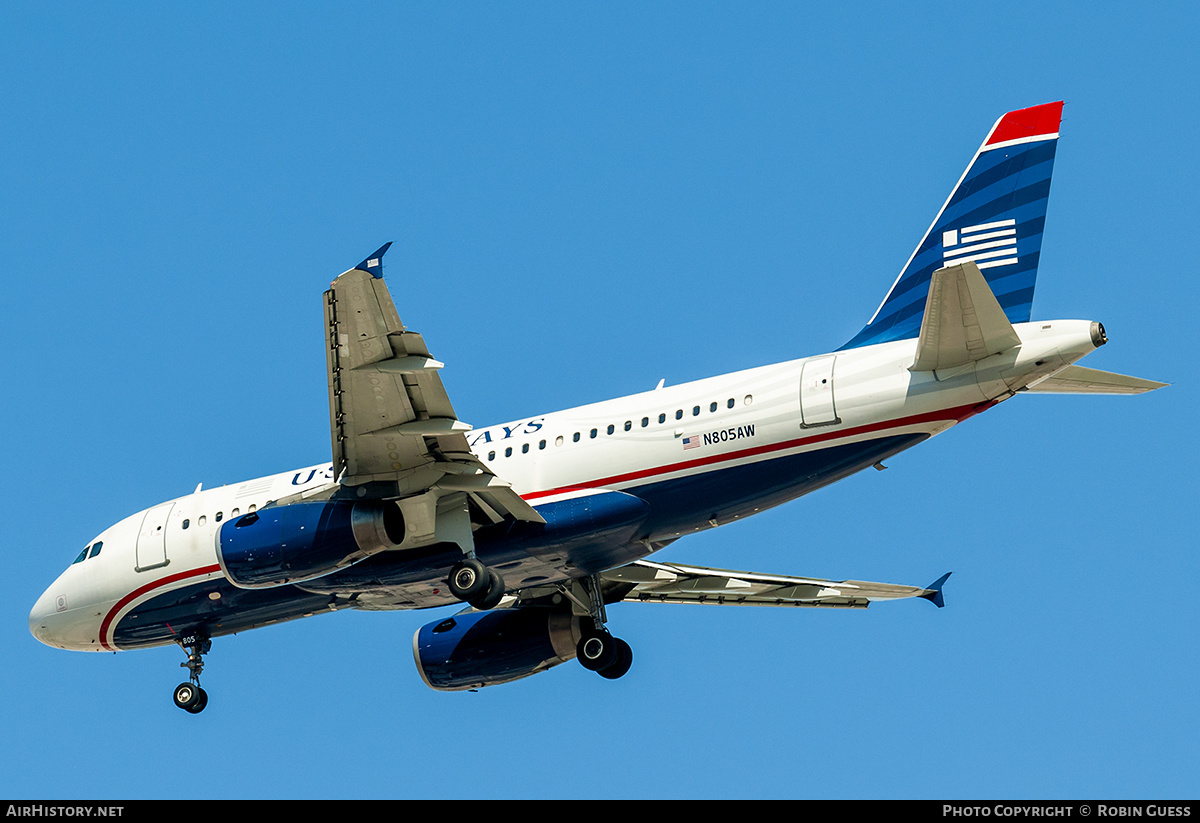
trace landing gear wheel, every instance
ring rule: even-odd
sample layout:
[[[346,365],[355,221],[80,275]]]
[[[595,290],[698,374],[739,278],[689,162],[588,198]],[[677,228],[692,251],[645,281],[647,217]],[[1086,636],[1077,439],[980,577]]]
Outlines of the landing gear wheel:
[[[599,672],[611,666],[617,661],[618,649],[616,639],[606,632],[594,631],[584,635],[577,645],[576,651],[579,662],[586,669]]]
[[[194,704],[186,709],[190,713],[197,714],[204,710],[207,705],[208,699],[207,693],[203,688],[197,687],[198,697]]]
[[[494,571],[488,570],[489,585],[485,594],[473,600],[467,601],[475,608],[482,611],[492,610],[500,602],[506,591],[504,580],[500,574]]]
[[[619,638],[612,638],[616,648],[616,659],[608,666],[597,671],[601,676],[608,679],[618,679],[628,672],[633,660],[632,650],[628,643]]]
[[[190,682],[186,682],[178,685],[174,691],[174,701],[176,706],[187,711],[194,713],[202,709],[195,709],[194,707],[201,703],[201,698],[202,690],[194,684]],[[204,703],[206,703],[206,694]]]
[[[491,582],[491,573],[482,563],[475,559],[469,558],[459,562],[452,568],[448,583],[451,592],[457,599],[468,602],[474,599],[483,597],[488,593]]]

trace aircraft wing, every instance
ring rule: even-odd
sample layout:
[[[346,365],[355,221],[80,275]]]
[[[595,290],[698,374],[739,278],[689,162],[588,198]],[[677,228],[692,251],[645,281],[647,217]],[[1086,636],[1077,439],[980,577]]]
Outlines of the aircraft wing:
[[[465,492],[490,519],[512,518],[544,522],[536,511],[471,453],[464,433],[472,428],[458,419],[437,371],[444,365],[432,358],[420,334],[404,328],[382,276],[382,258],[390,242],[354,268],[338,276],[324,296],[333,470],[341,485],[365,487],[362,495],[402,498],[434,490],[444,493]]]
[[[943,605],[941,589],[949,573],[926,588],[851,580],[836,581],[725,570],[641,560],[601,574],[609,603],[612,590],[626,589],[620,600],[632,602],[697,603],[701,604],[849,608],[867,608],[872,601],[919,597],[929,600],[939,607]]]

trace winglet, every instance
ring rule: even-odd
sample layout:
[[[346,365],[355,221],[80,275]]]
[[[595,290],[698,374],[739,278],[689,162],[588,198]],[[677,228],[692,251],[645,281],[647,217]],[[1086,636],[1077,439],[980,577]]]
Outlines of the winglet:
[[[919,596],[930,601],[939,608],[944,607],[944,601],[942,591],[942,587],[945,582],[953,572],[949,572],[927,587],[928,592]]]
[[[378,279],[382,279],[383,274],[382,257],[393,243],[389,242],[367,257],[354,268],[365,271]]]

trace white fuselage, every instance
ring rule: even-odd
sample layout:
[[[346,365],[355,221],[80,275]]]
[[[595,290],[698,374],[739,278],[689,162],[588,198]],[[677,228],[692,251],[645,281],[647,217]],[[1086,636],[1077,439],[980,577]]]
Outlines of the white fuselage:
[[[1088,320],[1016,324],[1020,347],[947,372],[911,372],[917,340],[901,340],[746,370],[475,430],[466,435],[476,456],[535,507],[576,495],[607,491],[631,491],[737,467],[765,467],[780,458],[896,435],[933,436],[1083,357],[1097,346]],[[325,463],[232,485],[194,492],[136,513],[107,528],[87,545],[101,549],[69,566],[38,600],[29,617],[32,634],[48,645],[74,650],[113,651],[115,626],[143,600],[179,588],[223,579],[216,548],[218,529],[228,519],[296,494],[320,493],[336,483],[330,463]],[[651,517],[643,539],[647,552],[678,537],[781,502],[778,492],[758,506],[748,505],[723,520],[704,511],[677,511],[664,518]],[[562,566],[545,571],[562,579],[572,575]]]

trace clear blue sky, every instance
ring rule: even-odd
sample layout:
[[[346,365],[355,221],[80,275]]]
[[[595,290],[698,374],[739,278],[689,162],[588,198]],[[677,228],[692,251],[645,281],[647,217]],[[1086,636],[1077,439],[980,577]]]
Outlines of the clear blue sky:
[[[0,11],[0,236],[7,371],[4,574],[0,797],[74,797],[1197,797],[1198,790],[1196,465],[1196,370],[1197,12],[1194,4],[871,4],[835,9],[800,3],[618,3],[218,4],[180,10],[161,4],[6,3]],[[332,278],[389,239],[388,279],[404,322],[424,334],[461,418],[478,426],[837,347],[857,331],[876,306],[990,126],[1005,110],[1066,99],[1034,317],[1101,319],[1113,341],[1085,364],[1174,383],[1143,398],[1020,397],[872,471],[760,516],[674,544],[664,559],[737,569],[923,584],[952,569],[943,611],[921,601],[879,605],[864,613],[625,605],[609,610],[613,627],[636,651],[630,675],[610,683],[571,664],[520,683],[472,694],[437,694],[421,684],[410,656],[412,632],[441,613],[335,614],[216,640],[203,678],[211,705],[195,718],[173,707],[169,691],[183,676],[177,648],[91,656],[43,648],[26,631],[31,603],[97,531],[163,499],[329,459],[320,294]]]

